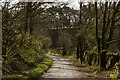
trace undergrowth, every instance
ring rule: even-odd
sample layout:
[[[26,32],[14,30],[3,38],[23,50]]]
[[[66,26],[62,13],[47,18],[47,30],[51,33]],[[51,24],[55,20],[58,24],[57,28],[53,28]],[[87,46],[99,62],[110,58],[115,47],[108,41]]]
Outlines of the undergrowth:
[[[43,61],[42,62],[37,64],[37,66],[32,69],[25,71],[24,72],[20,74],[8,75],[4,75],[2,80],[17,80],[15,79],[20,80],[35,80],[40,78],[44,72],[46,72],[51,66],[53,62],[53,60],[49,57],[45,57]]]

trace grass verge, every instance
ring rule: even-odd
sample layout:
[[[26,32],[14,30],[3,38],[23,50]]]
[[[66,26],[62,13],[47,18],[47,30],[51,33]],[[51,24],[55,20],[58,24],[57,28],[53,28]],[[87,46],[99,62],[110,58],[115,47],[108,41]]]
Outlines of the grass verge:
[[[11,75],[6,75],[2,76],[2,80],[36,80],[40,78],[42,74],[48,70],[51,66],[53,62],[52,58],[48,57],[45,57],[43,61],[37,65],[34,69],[27,71],[22,72],[24,73]]]

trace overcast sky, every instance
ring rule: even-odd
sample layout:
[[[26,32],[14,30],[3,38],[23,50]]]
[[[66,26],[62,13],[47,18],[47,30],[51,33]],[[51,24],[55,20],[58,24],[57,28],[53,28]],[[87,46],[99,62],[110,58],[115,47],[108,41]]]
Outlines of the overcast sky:
[[[13,3],[20,1],[21,3],[21,1],[24,2],[31,2],[29,1],[34,2],[32,1],[37,2],[55,2],[53,1],[58,2],[69,2],[70,4],[68,6],[75,9],[79,9],[79,7],[78,0],[0,0],[0,2],[9,2],[9,1]]]
[[[9,2],[9,1],[14,3],[15,2],[21,1],[20,2],[22,1],[23,2],[69,2],[70,4],[68,6],[75,9],[79,9],[79,5],[78,1],[87,2],[92,2],[97,1],[95,0],[0,0],[1,3],[1,1],[5,2],[5,1]],[[97,0],[98,2],[101,1],[105,1],[103,2],[108,1],[108,0]],[[109,0],[110,1],[120,1],[118,0]]]
[[[79,9],[79,4],[77,0],[76,0],[72,1],[72,2],[69,6],[75,9]]]

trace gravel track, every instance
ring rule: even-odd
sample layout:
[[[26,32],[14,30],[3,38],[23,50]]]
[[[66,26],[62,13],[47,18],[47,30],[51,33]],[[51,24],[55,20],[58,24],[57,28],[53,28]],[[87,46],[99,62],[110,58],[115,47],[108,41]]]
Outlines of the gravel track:
[[[73,66],[71,62],[70,62],[66,59],[65,59],[55,56],[47,55],[53,59],[53,64],[51,68],[42,76],[45,78],[80,78],[80,74],[81,74],[79,71],[77,67]]]

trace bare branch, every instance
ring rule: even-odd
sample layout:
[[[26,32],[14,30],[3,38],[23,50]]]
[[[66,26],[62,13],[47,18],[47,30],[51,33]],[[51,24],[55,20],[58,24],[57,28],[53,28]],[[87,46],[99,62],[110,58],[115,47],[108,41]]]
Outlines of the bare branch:
[[[120,41],[120,39],[114,39],[116,40],[112,40],[108,42],[106,43],[109,44]]]

